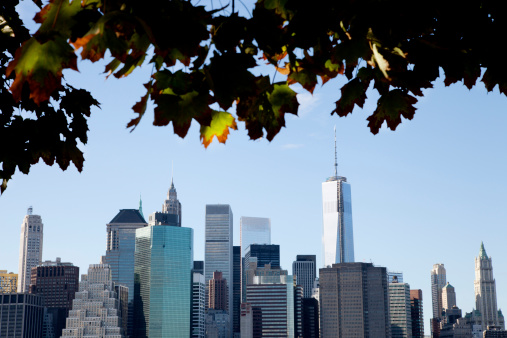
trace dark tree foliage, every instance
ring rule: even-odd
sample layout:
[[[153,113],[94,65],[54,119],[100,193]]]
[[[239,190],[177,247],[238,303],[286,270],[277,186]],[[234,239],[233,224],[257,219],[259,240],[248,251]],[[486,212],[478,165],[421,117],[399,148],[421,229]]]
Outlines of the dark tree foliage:
[[[133,107],[135,116],[126,127],[135,128],[145,113],[150,100],[154,105],[154,125],[163,126],[172,123],[175,134],[185,137],[193,119],[201,125],[201,141],[207,147],[215,136],[221,142],[225,142],[230,129],[236,129],[236,121],[243,122],[251,139],[265,137],[271,141],[285,125],[284,114],[298,114],[297,96],[291,86],[297,84],[312,93],[318,82],[324,83],[342,74],[348,81],[338,92],[336,106],[331,113],[346,117],[357,106],[363,108],[368,88],[378,91],[377,107],[367,119],[371,132],[376,134],[384,123],[393,130],[405,119],[413,119],[417,98],[441,76],[446,86],[461,81],[469,90],[480,80],[489,92],[498,86],[500,93],[507,94],[507,69],[502,62],[504,34],[507,30],[507,5],[500,1],[451,1],[350,0],[311,2],[300,0],[257,0],[250,17],[243,17],[234,11],[234,0],[229,7],[211,11],[190,1],[176,0],[51,0],[35,17],[40,29],[31,37],[24,31],[16,36],[9,54],[22,42],[13,60],[6,53],[2,63],[10,61],[5,74],[14,80],[10,85],[10,101],[2,106],[2,116],[21,103],[22,109],[46,112],[49,98],[63,101],[63,96],[77,91],[61,85],[62,69],[77,69],[75,51],[80,51],[82,58],[94,62],[104,58],[108,50],[112,56],[105,70],[118,78],[128,76],[135,68],[149,62],[154,72],[146,81],[146,92]],[[59,137],[47,145],[53,154],[64,143],[82,136],[67,127],[63,142]],[[19,160],[21,153],[13,147],[11,159],[1,158],[8,169],[17,166],[26,173],[28,167]],[[3,0],[1,14],[11,26],[22,27],[15,15],[7,10],[13,0]],[[89,98],[73,113],[66,109],[67,118],[79,120],[78,114],[86,116],[93,101]],[[283,74],[276,83],[265,73],[257,75],[251,69],[261,65]],[[72,159],[80,169],[82,158],[76,155],[60,158]],[[4,79],[2,95],[8,95]],[[48,164],[53,161],[42,156]]]

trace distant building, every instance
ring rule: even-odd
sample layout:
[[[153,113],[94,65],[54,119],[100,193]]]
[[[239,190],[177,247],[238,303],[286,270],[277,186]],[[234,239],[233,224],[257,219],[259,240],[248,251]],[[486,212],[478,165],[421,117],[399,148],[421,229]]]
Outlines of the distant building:
[[[192,325],[191,338],[205,338],[205,282],[204,275],[195,271],[193,274],[192,299]]]
[[[205,318],[206,338],[230,338],[230,317],[228,311],[223,310],[208,309]]]
[[[204,261],[194,261],[193,266],[193,272],[199,273],[203,275],[204,275]]]
[[[313,298],[303,298],[303,308],[302,312],[303,316],[303,333],[302,337],[307,338],[319,338],[320,333],[319,332],[319,304],[317,299]]]
[[[499,327],[491,327],[484,331],[483,336],[485,338],[507,338],[507,331]]]
[[[474,287],[475,291],[476,309],[482,314],[482,327],[484,331],[489,326],[501,327],[504,330],[504,324],[499,322],[497,305],[496,286],[495,280],[493,276],[492,258],[487,256],[483,243],[481,245],[479,256],[475,258],[475,276]]]
[[[271,223],[269,218],[253,217],[244,217],[244,216],[240,218],[240,238],[241,254],[243,258],[246,254],[246,249],[252,244],[271,244]]]
[[[71,263],[62,262],[59,257],[54,261],[45,261],[39,266],[32,268],[31,273],[30,293],[42,296],[44,300],[44,306],[47,308],[46,313],[52,320],[52,329],[56,337],[60,337],[66,325],[66,319],[72,307],[72,302],[76,293],[79,289],[79,267],[75,266]]]
[[[251,304],[247,303],[242,303],[241,305],[240,324],[240,331],[241,333],[240,337],[243,338],[253,338],[253,313]]]
[[[398,283],[403,283],[403,273],[401,272],[389,271],[388,269],[387,273],[388,277],[388,282],[391,283],[395,280]]]
[[[443,264],[434,264],[431,273],[432,302],[433,318],[440,319],[442,312],[442,295],[441,290],[446,284],[446,271]]]
[[[148,226],[140,210],[136,209],[121,209],[118,213],[107,225],[107,242],[105,259],[105,263],[110,265],[112,281],[117,284],[125,285],[129,289],[128,296],[129,297],[127,311],[124,315],[123,321],[127,328],[126,334],[127,338],[133,336],[134,316],[133,312],[134,302],[134,264],[135,242],[135,230],[141,228]]]
[[[166,337],[189,337],[191,326],[191,308],[193,256],[193,229],[181,227],[174,225],[155,225],[136,229],[135,255],[134,318],[135,325],[134,332],[137,337],[161,338]]]
[[[455,306],[457,306],[456,301],[456,295],[454,287],[448,282],[447,283],[442,289],[442,309],[445,310],[451,309]]]
[[[423,301],[422,290],[418,289],[410,290],[411,313],[412,327],[412,338],[424,338],[424,328],[423,305]]]
[[[323,221],[323,234],[322,238],[324,258],[324,267],[329,267],[336,263],[354,262],[354,253],[353,230],[352,216],[351,187],[347,181],[346,177],[338,176],[337,167],[338,169],[336,150],[336,128],[335,130],[335,165],[334,176],[329,177],[326,181],[322,183],[322,199]]]
[[[396,275],[394,281],[389,283],[389,312],[391,327],[391,338],[412,338],[412,321],[411,316],[410,293],[410,288],[409,284],[396,282]]]
[[[87,275],[83,274],[79,286],[79,290],[75,295],[72,308],[66,321],[66,327],[62,333],[62,337],[71,337],[75,338],[88,337],[96,337],[121,338],[125,337],[122,325],[121,310],[120,300],[115,290],[115,286],[111,279],[111,275],[110,266],[106,264],[101,259],[101,264],[90,264]]]
[[[321,337],[391,337],[389,310],[388,286],[386,268],[374,266],[370,263],[340,263],[328,268],[319,269],[320,292],[320,327]]]
[[[294,289],[294,337],[303,337],[303,286],[295,284]]]
[[[239,335],[240,329],[240,315],[241,293],[241,284],[242,280],[241,273],[241,263],[242,259],[240,246],[233,246],[233,295],[232,312],[231,310],[232,315],[233,335]]]
[[[182,209],[181,204],[178,199],[177,197],[177,193],[173,182],[173,179],[171,179],[171,185],[167,195],[167,198],[162,206],[162,213],[167,214],[177,215],[178,217],[178,222],[177,226],[181,227],[182,223]]]
[[[271,268],[275,269],[280,267],[280,246],[271,244],[252,244],[246,248],[246,252],[245,256],[243,260],[242,275],[244,287],[242,287],[242,297],[243,301],[246,301],[246,287],[251,279],[247,279],[247,271],[249,271],[251,263],[255,261],[256,263],[256,267],[262,268],[267,264],[269,264]]]
[[[43,298],[38,295],[23,293],[12,293],[8,294],[0,294],[0,337],[17,337],[38,338],[42,337],[43,329],[43,317],[44,313]]]
[[[292,273],[294,277],[295,275],[297,285],[301,285],[303,288],[303,292],[304,298],[310,298],[312,294],[312,290],[314,281],[316,277],[316,255],[297,255],[296,259],[293,263],[292,268]]]
[[[0,270],[0,294],[7,293],[15,293],[17,292],[17,288],[18,274],[11,272],[8,273],[7,270]]]
[[[43,238],[43,225],[41,216],[37,215],[33,215],[33,211],[32,207],[29,207],[26,215],[21,226],[19,257],[18,279],[17,292],[24,293],[29,291],[29,287],[31,275],[31,269],[39,265],[42,260]]]
[[[228,303],[228,287],[227,280],[222,278],[222,272],[218,271],[213,272],[213,278],[208,281],[208,291],[209,299],[208,303],[210,309],[221,310],[228,311],[229,308]]]

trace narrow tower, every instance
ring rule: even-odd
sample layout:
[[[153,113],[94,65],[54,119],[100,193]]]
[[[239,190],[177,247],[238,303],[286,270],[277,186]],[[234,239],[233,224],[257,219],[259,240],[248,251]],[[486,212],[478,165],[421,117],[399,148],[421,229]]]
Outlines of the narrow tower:
[[[475,291],[476,309],[482,314],[482,329],[486,330],[488,326],[496,326],[500,325],[498,318],[496,287],[495,279],[493,277],[492,258],[487,256],[483,243],[481,242],[480,252],[478,257],[475,258],[475,276],[474,287]]]
[[[43,238],[43,224],[40,215],[33,215],[33,211],[32,207],[29,207],[26,215],[21,226],[20,245],[19,257],[18,278],[17,292],[20,293],[29,292],[29,287],[31,275],[31,268],[40,265],[42,260]]]
[[[182,214],[181,205],[177,197],[177,193],[173,182],[173,179],[171,179],[171,185],[167,195],[167,198],[162,206],[162,213],[173,214],[178,215],[179,220],[177,225],[181,227],[181,218]]]
[[[335,161],[334,165],[335,169],[334,176],[328,178],[322,185],[323,211],[323,235],[322,240],[323,244],[324,266],[326,267],[336,263],[354,262],[353,224],[352,219],[351,194],[351,187],[346,178],[338,175],[338,169],[336,143],[336,126],[335,128]]]

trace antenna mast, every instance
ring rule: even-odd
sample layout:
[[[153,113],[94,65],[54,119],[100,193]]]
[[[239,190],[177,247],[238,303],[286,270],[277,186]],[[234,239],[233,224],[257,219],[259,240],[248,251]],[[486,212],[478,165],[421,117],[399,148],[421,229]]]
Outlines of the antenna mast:
[[[338,166],[337,159],[337,150],[336,133],[336,124],[334,127],[334,137],[335,153],[335,161],[334,165],[335,169],[335,177],[337,177],[337,170]]]

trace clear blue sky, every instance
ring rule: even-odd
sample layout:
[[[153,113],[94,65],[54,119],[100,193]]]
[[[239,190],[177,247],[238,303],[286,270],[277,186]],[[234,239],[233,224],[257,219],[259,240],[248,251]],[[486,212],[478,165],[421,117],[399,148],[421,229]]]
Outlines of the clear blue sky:
[[[413,121],[404,120],[396,132],[383,128],[376,137],[368,131],[366,117],[375,109],[376,97],[372,91],[364,108],[343,119],[330,115],[344,80],[333,81],[316,90],[313,96],[302,91],[300,117],[287,117],[287,125],[273,141],[250,141],[242,123],[224,145],[214,142],[207,150],[199,143],[198,124],[193,124],[185,140],[174,135],[171,127],[154,127],[151,109],[132,134],[124,127],[134,115],[130,109],[143,93],[142,83],[147,82],[148,68],[135,71],[129,78],[118,80],[101,75],[105,64],[79,63],[80,73],[70,72],[64,75],[72,85],[88,89],[101,103],[101,109],[95,109],[89,121],[89,142],[83,148],[86,160],[81,174],[73,167],[66,171],[40,163],[33,167],[29,176],[17,173],[0,199],[0,226],[2,237],[0,248],[0,269],[17,272],[20,226],[28,206],[33,206],[35,214],[41,215],[44,225],[44,260],[59,258],[79,266],[82,273],[105,252],[106,225],[122,208],[137,208],[142,193],[144,215],[160,210],[171,181],[171,162],[174,162],[174,181],[183,209],[183,226],[194,228],[194,258],[201,261],[204,256],[204,234],[205,204],[230,203],[234,214],[234,244],[239,246],[239,220],[241,216],[270,217],[272,222],[272,242],[281,246],[281,266],[289,271],[296,254],[315,254],[321,263],[321,236],[322,230],[321,183],[333,173],[333,125],[337,126],[339,171],[351,185],[356,259],[404,272],[404,279],[414,289],[423,289],[426,330],[431,316],[430,271],[434,263],[445,263],[447,279],[456,289],[458,306],[466,313],[474,307],[474,259],[483,240],[488,255],[492,256],[500,309],[507,306],[507,264],[501,257],[507,257],[506,235],[507,205],[507,134],[506,97],[495,92],[487,94],[482,84],[470,92],[461,83],[447,88],[439,83],[419,101]]]

